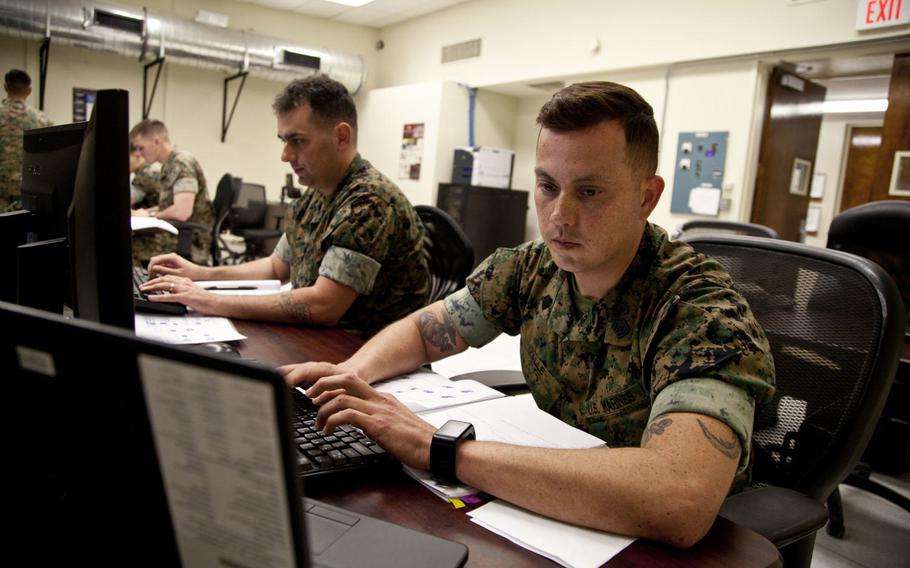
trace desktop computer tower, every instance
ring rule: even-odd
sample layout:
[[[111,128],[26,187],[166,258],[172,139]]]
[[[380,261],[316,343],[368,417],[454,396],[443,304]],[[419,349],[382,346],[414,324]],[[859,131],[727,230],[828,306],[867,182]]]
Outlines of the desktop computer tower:
[[[508,247],[515,246],[525,241],[525,229],[528,204],[528,191],[501,189],[460,184],[440,183],[437,198],[437,206],[451,216],[464,230],[474,247],[475,266],[490,255],[499,247]]]

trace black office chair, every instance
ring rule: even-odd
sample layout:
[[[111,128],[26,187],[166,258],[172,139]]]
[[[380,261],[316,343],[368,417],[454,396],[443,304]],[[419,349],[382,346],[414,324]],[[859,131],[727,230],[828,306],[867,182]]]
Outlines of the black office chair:
[[[244,182],[229,212],[230,231],[244,239],[245,247],[243,254],[233,253],[231,259],[236,262],[245,262],[266,256],[270,251],[265,250],[265,244],[267,240],[280,238],[283,232],[279,229],[266,227],[268,219],[267,213],[268,209],[265,187],[259,184],[248,183]]]
[[[212,230],[211,254],[213,266],[218,266],[222,264],[223,255],[231,256],[232,252],[224,238],[223,233],[229,229],[229,222],[228,218],[231,208],[234,204],[240,192],[242,184],[242,178],[233,176],[226,172],[219,181],[217,186],[213,205],[215,221]]]
[[[774,229],[760,224],[709,219],[694,219],[685,222],[675,229],[672,235],[672,239],[676,240],[684,237],[702,234],[732,234],[777,239],[778,235]]]
[[[426,205],[417,205],[415,209],[425,229],[424,242],[424,253],[428,262],[430,273],[430,290],[428,303],[433,303],[464,286],[466,278],[473,267],[474,251],[472,244],[462,229],[447,213],[435,207]]]
[[[779,547],[786,566],[809,566],[817,530],[827,521],[826,500],[857,463],[877,421],[897,365],[905,323],[898,292],[891,278],[877,265],[853,255],[775,239],[726,235],[703,235],[685,238],[697,251],[712,256],[727,268],[737,289],[747,299],[769,338],[776,370],[777,390],[772,402],[757,410],[752,441],[754,487],[726,499],[719,514],[759,532]]]
[[[169,223],[175,227],[178,231],[177,240],[177,254],[193,262],[192,249],[195,233],[206,234],[210,234],[211,228],[195,222],[170,220]]]
[[[897,284],[902,296],[905,314],[910,307],[910,247],[907,243],[906,233],[910,224],[910,201],[885,200],[867,203],[842,212],[833,219],[828,232],[828,248],[848,252],[870,259],[883,267]],[[871,492],[910,512],[910,499],[869,478],[873,470],[894,474],[905,472],[910,462],[910,406],[908,402],[910,387],[910,362],[901,361],[882,414],[862,461],[843,483]],[[834,537],[841,538],[845,531],[842,505],[837,491],[829,502],[830,521],[827,530]],[[910,329],[905,334],[910,339]]]

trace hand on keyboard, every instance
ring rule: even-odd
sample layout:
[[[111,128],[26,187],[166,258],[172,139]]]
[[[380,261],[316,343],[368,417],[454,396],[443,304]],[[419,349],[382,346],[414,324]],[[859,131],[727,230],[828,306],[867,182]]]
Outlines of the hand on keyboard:
[[[348,424],[360,429],[404,464],[420,469],[428,469],[431,442],[436,429],[414,413],[392,395],[380,393],[352,372],[320,378],[306,392],[319,407],[315,428],[329,432]]]

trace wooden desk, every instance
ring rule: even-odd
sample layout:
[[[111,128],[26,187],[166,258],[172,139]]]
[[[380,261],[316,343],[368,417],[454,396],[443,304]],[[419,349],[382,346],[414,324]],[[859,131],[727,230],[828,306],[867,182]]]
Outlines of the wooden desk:
[[[464,509],[457,510],[419,485],[400,470],[394,469],[363,480],[357,479],[342,482],[310,483],[304,488],[307,495],[341,507],[465,544],[471,550],[467,566],[552,567],[554,563],[511,542],[471,522]],[[782,566],[777,550],[769,541],[752,531],[719,517],[706,537],[691,549],[683,550],[639,539],[605,565],[609,567],[711,567],[766,568]],[[238,346],[242,356],[277,365],[309,361],[325,361],[338,362],[346,358],[358,348],[362,341],[341,331],[262,323],[235,321],[236,328],[249,338]]]

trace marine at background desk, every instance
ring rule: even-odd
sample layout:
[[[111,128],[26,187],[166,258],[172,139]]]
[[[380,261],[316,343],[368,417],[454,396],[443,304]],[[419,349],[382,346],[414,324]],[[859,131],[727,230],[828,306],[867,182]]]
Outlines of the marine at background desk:
[[[338,506],[465,544],[470,550],[467,566],[530,566],[551,567],[556,565],[543,557],[526,550],[471,522],[463,510],[456,510],[397,469],[362,480],[353,478],[345,483],[312,483],[304,488],[307,495]],[[765,568],[781,566],[777,550],[770,542],[754,532],[719,517],[706,537],[691,549],[681,550],[644,540],[638,540],[609,562],[608,567],[648,567],[652,566]],[[361,340],[339,330],[239,321],[233,321],[238,330],[249,338],[239,344],[239,351],[245,357],[276,365],[309,361],[325,361],[338,362],[348,357],[362,344]]]

